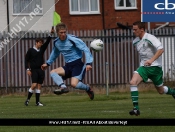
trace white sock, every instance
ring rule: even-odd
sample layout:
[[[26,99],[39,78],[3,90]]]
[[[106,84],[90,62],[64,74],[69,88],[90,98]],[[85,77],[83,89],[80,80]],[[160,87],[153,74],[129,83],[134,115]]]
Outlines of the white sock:
[[[29,92],[32,93],[33,93],[33,91],[30,87]]]
[[[35,89],[35,93],[40,93],[41,90],[37,89]]]
[[[168,91],[168,87],[167,86],[163,86],[164,90],[165,95]]]

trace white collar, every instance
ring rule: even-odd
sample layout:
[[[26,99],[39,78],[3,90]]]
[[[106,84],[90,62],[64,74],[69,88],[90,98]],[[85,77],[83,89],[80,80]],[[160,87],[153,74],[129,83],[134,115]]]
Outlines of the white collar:
[[[40,50],[41,49],[37,49],[34,45],[33,47],[38,53]]]

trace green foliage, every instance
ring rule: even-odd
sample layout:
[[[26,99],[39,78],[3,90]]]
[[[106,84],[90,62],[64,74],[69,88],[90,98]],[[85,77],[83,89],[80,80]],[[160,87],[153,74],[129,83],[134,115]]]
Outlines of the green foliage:
[[[174,114],[175,110],[174,111],[175,105],[175,100],[171,96],[167,95],[160,95],[155,92],[139,92],[139,103],[140,107],[141,115],[137,117],[135,116],[131,116],[127,113],[132,109],[132,102],[130,97],[130,93],[109,93],[109,96],[103,95],[96,95],[93,101],[90,100],[87,95],[83,93],[79,94],[68,94],[59,96],[53,95],[41,95],[41,102],[46,105],[43,107],[39,107],[35,106],[35,97],[33,96],[30,101],[29,106],[26,107],[24,104],[26,97],[22,96],[2,96],[0,100],[0,118],[49,118],[56,118],[54,119],[63,118],[104,118],[117,119],[122,118],[126,119],[137,118],[148,118],[153,119],[158,118],[162,119],[163,118],[175,118]],[[63,132],[108,132],[117,132],[115,131],[124,132],[128,132],[132,131],[137,132],[159,132],[170,131],[175,130],[173,126],[154,127],[154,126],[122,126],[53,126],[21,126],[0,126],[0,132],[35,132],[39,131],[46,132],[54,132],[58,131]]]

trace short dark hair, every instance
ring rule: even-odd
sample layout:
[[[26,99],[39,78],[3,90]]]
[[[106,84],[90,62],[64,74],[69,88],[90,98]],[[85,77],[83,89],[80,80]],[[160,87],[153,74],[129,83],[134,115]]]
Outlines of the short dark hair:
[[[36,43],[41,42],[43,43],[44,42],[42,38],[37,38],[36,41]]]
[[[137,25],[139,28],[139,29],[143,28],[145,31],[145,22],[137,21],[133,23],[133,25]]]
[[[62,29],[68,30],[67,29],[66,23],[65,25],[62,21],[61,23],[57,24],[56,27],[56,32],[57,32]]]

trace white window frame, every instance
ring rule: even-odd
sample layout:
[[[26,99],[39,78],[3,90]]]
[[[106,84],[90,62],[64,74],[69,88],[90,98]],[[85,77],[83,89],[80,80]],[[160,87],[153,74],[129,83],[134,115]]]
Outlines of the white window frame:
[[[12,10],[12,15],[29,15],[31,12],[27,13],[14,13],[14,9],[13,8]],[[42,12],[35,15],[38,15],[36,16],[43,15],[43,9]],[[43,1],[41,0],[41,6],[39,7],[43,8]],[[14,7],[13,6],[14,0],[12,0],[12,8]],[[32,13],[33,12],[35,8],[33,8],[33,10]]]
[[[114,6],[115,10],[128,10],[137,9],[137,0],[135,0],[135,6],[133,7],[126,7],[126,0],[124,0],[124,6],[116,6],[117,4],[117,0],[114,0],[114,4],[115,2]]]
[[[100,14],[100,7],[99,0],[97,0],[97,3],[98,7],[97,11],[90,11],[91,7],[90,4],[90,0],[88,0],[89,2],[89,12],[80,12],[80,0],[78,0],[78,11],[72,11],[71,6],[71,1],[73,0],[69,0],[69,13],[72,15],[85,15],[96,14]]]

